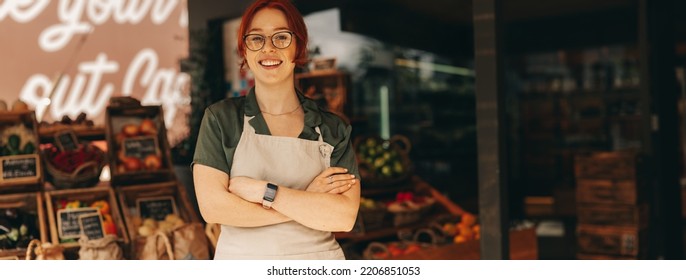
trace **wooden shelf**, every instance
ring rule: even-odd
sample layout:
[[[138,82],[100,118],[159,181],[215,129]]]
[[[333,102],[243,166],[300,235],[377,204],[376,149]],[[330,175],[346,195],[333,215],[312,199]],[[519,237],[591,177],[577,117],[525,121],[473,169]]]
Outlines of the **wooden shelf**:
[[[105,132],[105,128],[102,126],[94,126],[90,127],[86,126],[77,126],[73,127],[63,126],[57,126],[48,128],[40,127],[38,132],[41,143],[50,143],[54,141],[54,133],[66,129],[72,129],[76,135],[78,139],[91,141],[104,140],[106,137]]]
[[[463,243],[434,246],[420,250],[411,254],[403,255],[393,258],[399,260],[480,260],[480,240],[472,240]],[[509,235],[510,255],[510,260],[534,260],[538,259],[538,249],[536,232],[534,228],[519,230],[512,230]]]
[[[389,227],[371,231],[361,233],[343,232],[338,232],[334,233],[337,240],[344,240],[355,242],[362,242],[369,241],[391,237],[396,236],[399,231],[419,229],[428,225],[426,221],[433,220],[430,218],[428,219],[424,219],[425,221],[420,222],[406,225],[394,227]]]

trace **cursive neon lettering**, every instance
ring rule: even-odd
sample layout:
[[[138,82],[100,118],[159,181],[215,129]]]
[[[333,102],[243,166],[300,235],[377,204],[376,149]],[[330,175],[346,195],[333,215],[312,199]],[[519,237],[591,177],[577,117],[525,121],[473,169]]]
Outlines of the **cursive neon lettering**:
[[[45,113],[49,113],[53,119],[58,119],[64,115],[68,115],[75,118],[80,112],[84,112],[90,115],[96,115],[103,111],[106,106],[109,99],[114,94],[114,86],[109,83],[101,85],[102,75],[107,74],[116,73],[119,68],[118,64],[113,61],[109,61],[104,53],[100,53],[94,61],[87,61],[79,64],[79,73],[72,79],[68,76],[64,76],[58,81],[56,85],[45,76],[39,74],[31,76],[23,88],[20,94],[20,99],[27,103],[28,105],[36,108],[38,118],[41,120]],[[50,98],[50,103],[49,112],[45,112],[47,105],[44,100]],[[53,95],[49,96],[52,89]]]
[[[111,17],[112,11],[112,1],[108,0],[89,0],[87,7],[87,13],[92,23],[96,25],[100,25],[104,23]]]
[[[178,4],[178,0],[157,0],[151,12],[151,18],[153,23],[158,25],[163,23],[167,20],[171,13]]]
[[[122,86],[122,95],[126,96],[130,96],[136,83],[146,89],[144,95],[141,100],[141,104],[146,105],[153,104],[157,105],[162,104],[165,112],[164,120],[167,125],[171,125],[177,110],[177,106],[188,104],[183,96],[183,90],[190,81],[190,77],[184,73],[178,73],[174,68],[164,68],[158,69],[158,55],[151,49],[143,49],[137,55],[131,63],[125,75]]]
[[[40,74],[33,74],[27,81],[24,85],[21,90],[19,99],[23,101],[29,105],[33,105],[35,109],[37,119],[41,120],[49,103],[44,102],[44,100],[48,100],[52,87],[52,83],[49,78],[44,75]]]
[[[59,2],[58,11],[58,16],[61,22],[60,24],[56,24],[43,31],[39,36],[39,46],[44,50],[48,52],[53,52],[61,49],[72,39],[75,34],[81,34],[89,32],[93,26],[88,23],[81,21],[81,17],[85,4],[85,0],[73,0],[71,7],[68,0],[63,0]]]
[[[115,1],[115,5],[114,18],[115,22],[120,24],[127,23],[136,24],[142,21],[146,14],[150,9],[153,3],[151,0],[130,0],[126,2],[124,1]]]
[[[112,17],[117,24],[139,24],[149,12],[152,23],[157,25],[165,23],[179,4],[179,0],[132,0],[128,1],[122,0],[60,0],[57,11],[60,22],[45,29],[39,36],[39,45],[44,51],[51,52],[59,51],[67,45],[75,35],[88,33],[97,25],[102,25]],[[18,18],[24,14],[16,12],[21,3],[13,1],[29,1],[27,0],[9,0],[13,5],[5,3],[0,8],[0,20],[5,14],[10,14]],[[32,20],[43,9],[45,4],[32,6],[30,10],[32,17],[24,16],[27,20]]]
[[[6,0],[2,3],[0,3],[0,21],[2,21],[8,16],[17,22],[22,23],[30,22],[36,18],[46,7],[49,3],[49,0]]]

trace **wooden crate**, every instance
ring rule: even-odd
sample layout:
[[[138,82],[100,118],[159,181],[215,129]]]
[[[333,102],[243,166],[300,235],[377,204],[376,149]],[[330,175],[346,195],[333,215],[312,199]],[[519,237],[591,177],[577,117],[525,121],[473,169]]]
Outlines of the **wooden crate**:
[[[575,175],[577,178],[590,179],[603,179],[626,180],[636,179],[637,152],[630,150],[625,151],[603,152],[596,152],[576,155],[575,160]]]
[[[615,205],[605,204],[579,204],[577,207],[577,220],[579,224],[584,224],[604,226],[628,226],[641,227],[646,226],[649,218],[648,215],[649,214],[647,205],[643,204],[638,206],[614,204]]]
[[[50,227],[50,241],[54,244],[61,244],[66,250],[77,251],[80,247],[78,242],[69,242],[61,243],[58,231],[57,217],[57,213],[59,206],[59,202],[63,199],[70,201],[78,200],[90,204],[101,199],[107,201],[110,207],[110,213],[117,229],[118,243],[123,250],[125,255],[127,254],[126,248],[130,242],[115,194],[112,188],[106,185],[101,185],[90,188],[78,189],[56,190],[45,192],[45,196],[48,220]]]
[[[640,257],[644,254],[647,243],[647,234],[646,230],[638,227],[602,226],[581,224],[577,226],[577,252],[585,254],[594,254],[620,256]]]
[[[189,200],[184,187],[175,182],[164,182],[144,185],[124,186],[116,189],[116,191],[128,233],[132,241],[131,246],[132,258],[137,259],[141,249],[145,243],[145,237],[139,236],[138,229],[139,226],[135,220],[139,215],[136,202],[140,199],[148,199],[160,197],[170,197],[173,199],[178,216],[183,219],[186,223],[200,223],[201,221],[199,214],[195,212],[194,208]]]
[[[15,208],[36,215],[36,219],[37,225],[35,225],[38,231],[40,236],[35,238],[47,243],[48,239],[46,224],[45,212],[42,193],[38,192],[31,192],[28,193],[0,195],[0,210],[10,209]],[[17,248],[13,250],[0,250],[0,258],[11,258],[15,257],[22,260],[25,256],[27,248]]]
[[[106,112],[106,135],[108,150],[108,157],[111,175],[111,182],[114,187],[171,181],[175,180],[164,118],[162,106],[108,106]],[[151,168],[147,165],[146,154],[154,155],[159,161],[160,167]],[[137,164],[139,168],[134,168]]]
[[[23,112],[4,112],[0,113],[0,175],[0,193],[20,193],[41,191],[44,180],[43,169],[41,166],[41,157],[39,151],[38,125],[37,124],[34,111],[25,111]],[[8,147],[8,137],[13,134],[20,135],[20,140],[18,150],[10,151]],[[33,152],[27,152],[27,148],[29,141],[33,146]]]
[[[635,205],[640,202],[639,198],[646,197],[639,194],[639,188],[637,188],[636,180],[619,180],[597,179],[577,179],[576,199],[577,203],[601,203],[620,204]]]

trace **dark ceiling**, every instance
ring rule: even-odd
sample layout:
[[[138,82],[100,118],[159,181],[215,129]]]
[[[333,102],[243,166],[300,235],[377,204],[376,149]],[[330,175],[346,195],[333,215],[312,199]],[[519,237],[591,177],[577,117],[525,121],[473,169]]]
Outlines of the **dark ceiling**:
[[[333,0],[329,1],[313,0],[293,0],[303,14],[336,7],[341,10],[342,28],[347,31],[363,34],[397,45],[431,51],[445,56],[459,58],[472,56],[473,50],[472,15],[472,0]],[[593,45],[636,42],[638,23],[638,0],[557,0],[551,1],[529,0],[502,0],[502,14],[504,22],[506,50],[513,52],[534,51],[549,49],[582,47]],[[676,35],[680,38],[685,38],[686,1],[675,0]]]

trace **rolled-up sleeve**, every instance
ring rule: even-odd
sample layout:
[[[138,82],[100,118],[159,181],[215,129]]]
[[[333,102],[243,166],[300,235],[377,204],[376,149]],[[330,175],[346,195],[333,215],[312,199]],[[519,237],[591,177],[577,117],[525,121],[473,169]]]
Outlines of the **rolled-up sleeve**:
[[[232,160],[226,157],[234,155],[230,150],[227,154],[223,130],[228,128],[222,128],[214,113],[208,107],[205,111],[200,127],[194,155],[191,165],[191,170],[194,164],[200,164],[208,166],[230,174],[230,163]]]
[[[343,167],[348,169],[350,173],[354,174],[355,176],[359,178],[358,166],[354,149],[351,140],[352,126],[346,124],[340,123],[338,126],[338,135],[343,136],[339,142],[334,146],[334,150],[331,157],[331,166]]]

